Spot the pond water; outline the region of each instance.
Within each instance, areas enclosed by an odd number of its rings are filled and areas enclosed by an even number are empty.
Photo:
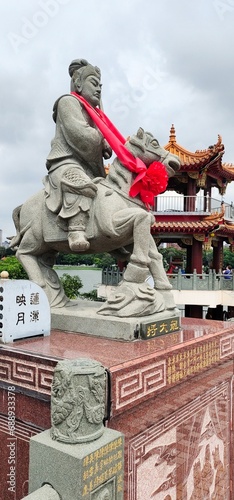
[[[95,270],[88,268],[86,269],[88,270],[82,270],[76,269],[78,270],[54,269],[60,278],[63,274],[68,274],[72,276],[79,276],[83,284],[82,288],[80,290],[81,293],[88,293],[97,288],[97,286],[101,284],[102,280],[102,270]]]

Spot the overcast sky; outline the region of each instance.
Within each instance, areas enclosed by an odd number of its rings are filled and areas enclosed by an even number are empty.
[[[105,112],[124,136],[135,133],[139,125],[154,134],[163,146],[168,142],[170,127],[174,123],[178,143],[193,152],[198,149],[205,149],[216,142],[220,133],[225,147],[224,162],[234,163],[234,111],[233,107],[234,67],[234,0],[23,0],[8,0],[0,5],[0,23],[1,49],[0,108],[1,112],[0,129],[1,176],[0,191],[0,227],[3,231],[3,239],[16,233],[11,216],[13,209],[42,188],[42,179],[46,173],[45,162],[54,133],[54,124],[52,120],[52,108],[55,100],[61,95],[69,91],[70,79],[68,73],[68,65],[74,58],[85,58],[102,69],[103,101]],[[227,189],[226,201],[234,200],[234,184]]]

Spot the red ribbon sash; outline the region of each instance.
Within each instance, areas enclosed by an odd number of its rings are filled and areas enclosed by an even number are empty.
[[[147,168],[143,161],[138,158],[135,158],[129,150],[124,145],[126,141],[125,139],[105,114],[103,111],[98,108],[94,108],[80,95],[74,92],[70,93],[79,100],[95,123],[106,140],[124,166],[131,171],[138,174],[133,183],[128,194],[132,197],[139,195],[142,201],[147,205],[154,205],[154,197],[166,190],[168,179],[168,175],[163,164],[159,162],[154,162]]]

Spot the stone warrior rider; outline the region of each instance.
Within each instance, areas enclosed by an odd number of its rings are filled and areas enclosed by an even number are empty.
[[[97,177],[105,177],[105,171],[103,163],[103,158],[107,159],[111,157],[112,151],[100,132],[77,98],[72,95],[68,94],[60,97],[55,103],[53,110],[53,118],[56,124],[56,131],[55,136],[51,143],[51,149],[46,162],[48,173],[44,180],[47,206],[51,211],[58,214],[58,224],[68,231],[68,241],[71,251],[87,251],[90,246],[85,233],[90,211],[92,200],[96,196],[97,187],[92,180]],[[99,68],[91,65],[85,60],[73,60],[69,67],[69,73],[71,77],[71,90],[81,95],[94,108],[100,106],[101,92],[101,74]]]

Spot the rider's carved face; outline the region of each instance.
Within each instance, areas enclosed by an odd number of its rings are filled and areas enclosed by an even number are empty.
[[[81,88],[79,93],[94,107],[99,106],[100,102],[101,94],[101,83],[99,78],[95,75],[90,75],[86,77],[82,83]]]

